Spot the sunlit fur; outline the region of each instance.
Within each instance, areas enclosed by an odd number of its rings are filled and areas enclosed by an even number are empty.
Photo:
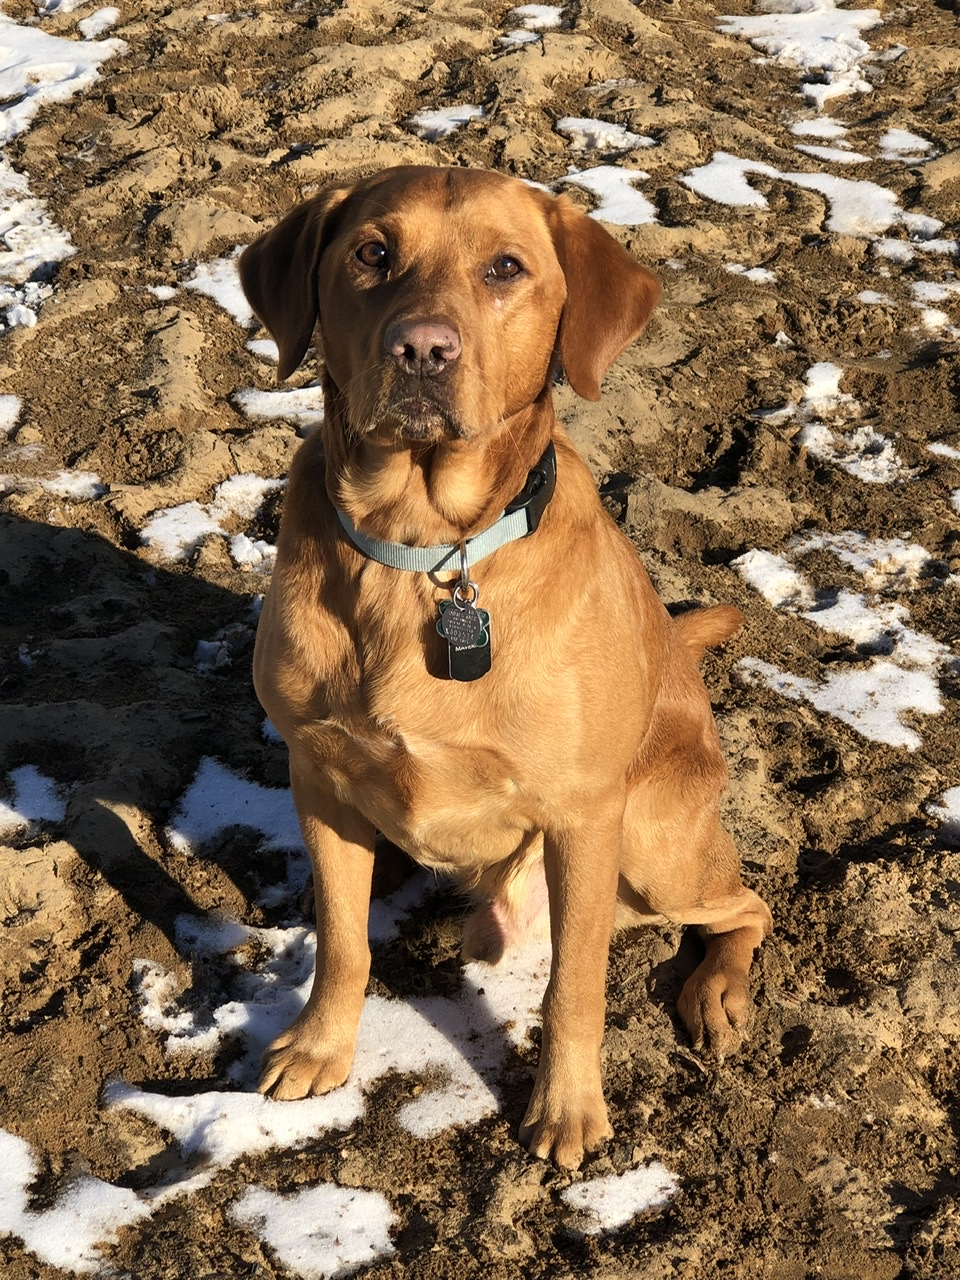
[[[244,252],[240,273],[252,305],[278,342],[282,375],[297,366],[314,334],[323,359],[324,425],[303,444],[291,472],[273,582],[261,618],[255,660],[257,694],[290,748],[292,787],[314,870],[318,931],[317,980],[304,1012],[267,1052],[260,1088],[278,1098],[300,1097],[342,1084],[349,1071],[369,967],[366,926],[375,830],[472,892],[478,904],[464,931],[467,952],[493,961],[526,931],[548,926],[554,943],[540,1064],[521,1136],[532,1152],[572,1167],[610,1132],[600,1079],[606,961],[613,927],[655,920],[698,924],[706,941],[706,958],[684,987],[679,1008],[695,1044],[732,1049],[749,1012],[748,974],[754,950],[771,927],[766,905],[740,882],[736,852],[717,815],[726,772],[696,656],[735,631],[740,615],[726,606],[670,619],[629,542],[602,508],[590,474],[554,418],[550,388],[559,362],[575,392],[596,399],[605,369],[644,326],[660,292],[654,280],[608,233],[570,204],[498,175],[459,169],[402,168],[322,192]],[[447,679],[445,645],[434,623],[454,579],[391,569],[363,557],[343,535],[334,502],[371,536],[424,545],[466,538],[495,520],[552,438],[557,451],[558,487],[536,534],[503,547],[473,568],[483,606],[492,616],[492,670],[471,685]],[[463,353],[439,378],[416,386],[384,350],[384,333],[394,322],[439,316],[457,326]],[[388,246],[390,270],[371,270],[356,250],[372,240]],[[507,255],[523,267],[506,281],[490,273],[490,262]]]

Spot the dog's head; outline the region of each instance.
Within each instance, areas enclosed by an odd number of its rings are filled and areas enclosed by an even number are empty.
[[[279,346],[279,377],[288,377],[300,363],[317,328],[330,392],[341,400],[346,427],[358,437],[373,432],[428,443],[487,435],[534,403],[547,389],[558,352],[569,384],[585,399],[599,399],[601,377],[625,345],[641,332],[659,296],[658,282],[599,225],[563,197],[552,197],[519,181],[488,171],[410,166],[390,169],[354,185],[331,187],[298,207],[246,249],[240,260],[241,281],[250,303]]]

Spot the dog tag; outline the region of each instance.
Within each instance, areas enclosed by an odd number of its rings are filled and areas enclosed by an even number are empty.
[[[451,645],[457,648],[476,647],[484,628],[484,622],[489,620],[489,616],[485,614],[481,618],[481,611],[471,602],[462,603],[443,601],[440,606],[441,614],[437,627]]]
[[[488,672],[491,666],[490,617],[488,611],[477,608],[475,603],[458,600],[442,601],[440,605],[440,617],[437,623],[437,631],[448,641],[448,661],[450,678],[465,682],[480,678]]]

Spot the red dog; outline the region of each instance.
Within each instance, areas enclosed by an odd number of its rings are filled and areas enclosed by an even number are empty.
[[[654,278],[594,221],[568,203],[501,175],[461,169],[405,167],[319,193],[248,248],[240,261],[243,289],[279,346],[281,378],[293,372],[316,334],[323,365],[325,421],[301,448],[290,477],[274,579],[259,626],[254,675],[262,705],[289,745],[293,793],[314,868],[318,948],[314,989],[301,1015],[267,1052],[260,1088],[278,1098],[298,1098],[339,1086],[349,1074],[369,969],[367,922],[375,831],[469,889],[478,904],[466,928],[466,952],[493,961],[536,910],[536,884],[546,881],[553,948],[539,1068],[521,1134],[531,1151],[571,1167],[610,1133],[599,1068],[608,946],[615,926],[667,921],[700,925],[707,954],[682,991],[680,1012],[696,1044],[733,1047],[750,1007],[748,976],[754,950],[772,927],[765,903],[741,884],[735,847],[718,819],[718,801],[727,776],[696,656],[737,629],[738,612],[723,606],[669,618],[630,544],[602,508],[590,475],[555,419],[550,392],[558,359],[577,394],[596,400],[605,369],[644,326],[660,293]]]

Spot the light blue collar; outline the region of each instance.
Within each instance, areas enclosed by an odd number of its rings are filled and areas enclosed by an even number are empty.
[[[554,447],[551,441],[537,464],[529,472],[524,489],[509,504],[493,524],[475,536],[464,541],[466,564],[473,565],[508,543],[524,538],[535,531],[555,489],[556,481],[556,457]],[[365,556],[391,568],[428,573],[461,570],[461,542],[418,547],[371,537],[357,527],[345,511],[335,508],[338,518],[349,539]]]
[[[365,556],[391,568],[430,573],[460,570],[460,543],[413,546],[372,537],[355,526],[346,512],[337,509],[338,518],[349,539]],[[503,514],[484,531],[465,541],[467,563],[472,565],[507,543],[527,536],[530,530],[525,512],[521,510]]]

